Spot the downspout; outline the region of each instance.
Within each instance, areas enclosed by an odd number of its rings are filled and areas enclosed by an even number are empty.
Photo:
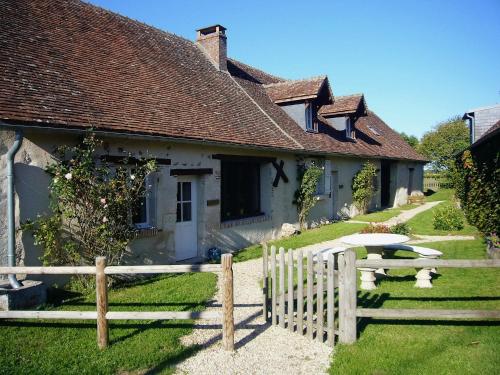
[[[475,139],[475,118],[468,113],[464,113],[466,114],[463,116],[469,120],[470,132],[471,135],[470,144],[474,143]]]
[[[15,202],[14,179],[14,158],[21,146],[23,138],[23,134],[21,130],[16,130],[14,142],[7,154],[7,210],[8,232],[8,267],[15,267],[16,263],[15,246]],[[8,277],[9,282],[13,289],[17,289],[23,286],[16,278],[15,274],[9,274]]]

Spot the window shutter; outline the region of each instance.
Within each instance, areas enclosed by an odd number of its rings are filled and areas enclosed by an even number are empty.
[[[325,183],[324,190],[324,194],[328,194],[328,196],[331,192],[331,161],[329,160],[325,160],[324,168],[324,185]]]

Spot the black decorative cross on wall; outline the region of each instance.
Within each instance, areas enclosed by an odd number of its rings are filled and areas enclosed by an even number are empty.
[[[272,163],[276,170],[276,175],[273,183],[273,187],[277,187],[281,178],[286,183],[288,183],[288,178],[285,173],[283,169],[284,165],[284,161],[282,159],[279,164],[275,161],[272,161]]]

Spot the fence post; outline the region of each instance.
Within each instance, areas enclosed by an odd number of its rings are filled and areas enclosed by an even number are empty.
[[[310,250],[307,254],[307,303],[306,307],[307,321],[307,337],[312,340],[313,338],[313,301],[314,297],[313,294],[313,290],[314,286],[313,285],[314,281],[313,266],[314,266],[312,254]]]
[[[223,323],[222,321],[223,329],[223,346],[226,351],[234,351],[234,316],[233,314],[234,304],[233,285],[232,254],[223,254],[221,258],[223,281]]]
[[[106,318],[106,315],[108,308],[107,278],[104,272],[106,265],[106,257],[96,257],[96,298],[97,320],[97,337],[98,347],[101,349],[107,348],[109,341],[109,333],[108,322]]]
[[[273,244],[271,247],[271,325],[277,325],[277,285],[276,262],[276,248]]]
[[[356,272],[355,261],[356,263],[356,254],[354,250],[348,248],[343,256],[339,254],[339,326],[340,330],[339,335],[339,343],[350,344],[355,343],[357,334],[356,328],[357,287]]]
[[[324,276],[324,270],[323,255],[320,251],[316,254],[317,260],[316,276],[317,284],[317,299],[316,328],[316,339],[322,343],[324,338]]]
[[[288,295],[287,312],[288,328],[292,333],[294,330],[294,273],[294,265],[293,250],[289,248],[288,253]]]
[[[304,327],[303,320],[304,301],[303,298],[304,285],[303,276],[303,253],[300,249],[297,252],[297,330],[300,335],[303,335],[304,332],[303,325]]]
[[[329,346],[333,347],[335,342],[334,337],[334,314],[335,316],[334,307],[334,254],[330,253],[327,260],[327,338]]]
[[[269,284],[268,257],[268,248],[266,243],[262,243],[263,253],[263,316],[266,322],[267,320],[268,322],[268,303],[269,299],[268,295],[269,291]]]

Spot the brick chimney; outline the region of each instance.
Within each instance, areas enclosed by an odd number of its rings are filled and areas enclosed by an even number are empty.
[[[211,59],[214,65],[221,71],[227,71],[227,39],[225,33],[226,28],[218,24],[213,26],[208,27],[197,30],[197,35],[196,42],[207,54]]]

